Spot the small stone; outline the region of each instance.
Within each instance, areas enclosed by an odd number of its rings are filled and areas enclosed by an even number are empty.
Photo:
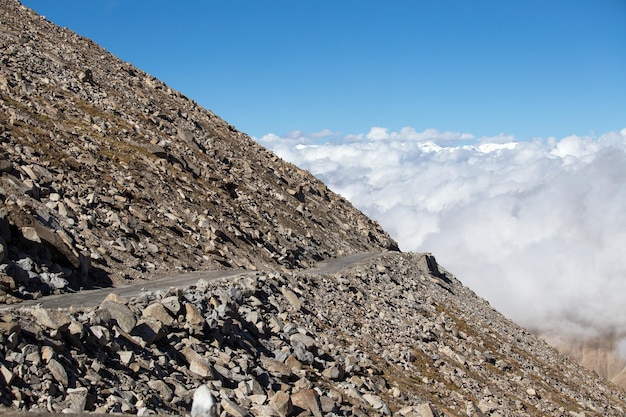
[[[334,381],[338,381],[343,379],[344,375],[343,371],[340,367],[336,366],[332,366],[328,368],[327,368],[322,372],[323,376]]]
[[[285,361],[285,364],[291,368],[293,370],[298,370],[302,369],[302,363],[296,359],[293,355],[289,355]]]
[[[49,364],[50,360],[56,357],[54,350],[51,346],[43,346],[41,349],[41,356],[42,360]]]
[[[203,360],[193,360],[190,362],[189,369],[190,371],[202,377],[207,377],[211,375],[212,373],[210,365],[205,361]]]
[[[9,161],[5,159],[0,159],[0,172],[10,172],[13,168],[13,164]]]
[[[316,340],[311,337],[304,334],[298,332],[290,336],[290,341],[293,343],[299,343],[303,345],[307,350],[311,350],[315,345],[316,347]]]
[[[119,351],[118,354],[120,358],[120,362],[125,365],[129,365],[133,360],[135,354],[131,351]]]
[[[267,400],[267,395],[256,395],[252,394],[254,395],[249,395],[248,397],[252,403],[259,405],[263,405]]]
[[[176,296],[171,296],[164,298],[161,300],[161,304],[175,316],[177,316],[181,308],[180,299]]]
[[[62,364],[53,358],[48,362],[47,367],[48,369],[56,381],[65,387],[69,386],[68,385],[68,377],[67,373],[65,369]]]
[[[227,398],[222,398],[221,405],[224,411],[234,417],[245,417],[248,415],[248,411],[244,407],[240,406],[231,400]]]
[[[72,335],[79,336],[83,336],[84,334],[85,328],[83,324],[83,323],[76,321],[72,321],[68,327],[68,332]]]
[[[171,326],[174,322],[174,318],[170,314],[163,304],[156,302],[149,305],[144,309],[142,313],[144,317],[149,317],[159,321],[167,326]]]
[[[248,386],[249,390],[252,394],[253,395],[266,395],[265,391],[262,386],[257,380],[254,379],[250,379],[245,382]]]
[[[27,226],[22,228],[21,231],[24,238],[32,242],[38,243],[42,243],[41,239],[37,231],[34,227]]]
[[[171,401],[174,396],[174,393],[168,384],[161,380],[150,380],[147,384],[150,388],[158,392],[160,399],[166,402]]]
[[[137,336],[147,344],[152,344],[160,340],[165,337],[166,333],[161,322],[156,320],[149,317],[144,317],[146,318],[141,319],[133,329],[131,333],[133,336]]]
[[[110,336],[109,328],[108,330],[105,326],[95,325],[89,327],[89,331],[93,337],[92,341],[102,346],[104,346],[108,343]]]
[[[281,417],[281,415],[269,405],[261,405],[252,403],[250,410],[253,416],[266,417]]]
[[[281,290],[283,295],[295,310],[298,311],[302,308],[302,303],[299,298],[294,292],[289,289],[285,287],[282,287]]]
[[[0,273],[0,290],[3,290],[7,292],[12,291],[16,288],[15,279],[11,276]],[[0,262],[4,261],[4,256],[7,252],[3,250],[2,242],[0,240]]]
[[[308,378],[304,377],[303,377],[296,381],[296,382],[293,386],[294,391],[298,391],[307,389],[311,389],[315,386],[314,385]]]
[[[218,417],[217,403],[215,398],[212,394],[209,389],[206,385],[202,385],[198,387],[194,393],[192,405],[191,410],[191,417]]]
[[[187,302],[185,305],[185,321],[195,327],[202,327],[204,323],[204,319],[202,315],[198,309],[193,305]]]
[[[108,311],[112,319],[116,320],[119,327],[125,332],[130,333],[134,328],[137,323],[136,315],[130,310],[128,306],[116,301],[112,301],[107,297],[100,305],[100,309]]]
[[[213,369],[226,380],[232,380],[233,378],[233,372],[223,366],[218,364],[214,364]]]
[[[293,374],[291,368],[282,362],[276,361],[262,356],[261,360],[264,366],[270,374],[271,374],[282,379],[289,379]]]
[[[11,370],[7,368],[4,364],[0,364],[0,376],[2,377],[3,385],[8,386],[10,386],[15,376]]]
[[[384,402],[383,402],[381,397],[373,394],[367,393],[362,395],[364,396],[363,397],[375,410],[379,410],[383,408]]]
[[[269,404],[281,417],[285,417],[291,415],[293,409],[293,405],[291,400],[290,395],[282,391],[277,391],[270,399]]]
[[[18,320],[10,314],[6,313],[0,311],[0,333],[7,335],[9,335],[20,331],[20,326]]]
[[[88,389],[85,387],[80,387],[76,388],[68,388],[67,391],[66,402],[67,406],[72,412],[77,413],[83,412],[85,409],[88,393]]]
[[[38,323],[48,328],[54,330],[65,329],[70,325],[71,320],[67,313],[61,310],[52,310],[40,308],[34,308],[29,311],[37,319]]]
[[[435,417],[435,415],[432,408],[431,408],[430,404],[426,403],[422,403],[414,407],[415,411],[422,417]]]
[[[180,349],[180,353],[184,356],[188,363],[190,363],[195,360],[198,361],[202,361],[204,360],[201,355],[197,352],[190,346],[185,346],[181,351]]]
[[[338,406],[334,399],[328,396],[324,395],[319,398],[320,400],[320,404],[322,412],[325,415],[332,413],[335,413]]]
[[[138,408],[137,413],[136,415],[140,417],[150,416],[150,411],[148,407],[140,407],[142,408]],[[194,416],[192,415],[192,417],[196,417]]]
[[[316,391],[312,389],[304,389],[292,394],[291,399],[293,406],[298,407],[306,411],[310,412],[316,417],[321,417],[322,413],[318,395]]]

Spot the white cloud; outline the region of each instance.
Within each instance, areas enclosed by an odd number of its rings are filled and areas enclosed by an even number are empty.
[[[382,127],[372,127],[366,135],[353,135],[350,137],[354,142],[354,139],[361,140],[364,138],[371,141],[387,140],[400,141],[432,142],[440,145],[444,145],[473,140],[474,136],[468,133],[447,132],[440,132],[436,129],[427,129],[422,132],[418,132],[412,127],[403,127],[397,132],[389,132],[389,129]]]
[[[384,140],[389,138],[388,130],[387,128],[377,127],[372,127],[369,132],[366,136],[367,139],[372,140]]]
[[[500,310],[522,324],[541,330],[555,329],[590,332],[602,330],[605,326],[626,328],[626,311],[623,306],[626,289],[626,257],[622,252],[626,245],[626,190],[623,184],[626,173],[626,129],[594,138],[571,136],[559,140],[552,138],[518,142],[512,136],[502,135],[492,138],[477,138],[467,133],[442,132],[432,129],[419,132],[409,126],[395,132],[383,127],[374,127],[366,134],[350,135],[323,143],[317,143],[314,136],[300,132],[280,138],[269,134],[258,140],[287,160],[309,170],[367,214],[379,221],[398,241],[403,251],[432,251],[443,266]]]
[[[309,135],[313,138],[319,139],[322,138],[327,138],[338,137],[340,134],[338,132],[334,132],[328,129],[324,129],[324,130],[318,132],[314,132]]]

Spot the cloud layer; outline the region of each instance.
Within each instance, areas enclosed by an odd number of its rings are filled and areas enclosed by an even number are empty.
[[[608,133],[596,138],[571,137],[516,141],[514,137],[475,138],[472,134],[431,130],[420,132],[408,127],[396,132],[375,126],[366,134],[342,136],[328,131],[311,134],[297,132],[281,137],[271,134],[257,140],[285,159],[307,169],[382,225],[399,243],[403,251],[431,251],[442,265],[502,312],[524,325],[539,330],[591,335],[609,329],[626,329],[626,311],[623,307],[626,293],[626,191],[626,130]]]

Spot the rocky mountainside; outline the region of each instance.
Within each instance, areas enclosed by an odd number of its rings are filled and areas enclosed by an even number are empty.
[[[89,40],[58,27],[13,0],[0,0],[0,237],[0,279],[3,290],[34,294],[72,287],[115,284],[174,271],[237,267],[251,269],[279,266],[289,269],[306,267],[322,259],[355,252],[394,250],[398,247],[381,228],[307,172],[281,160],[211,112],[128,63],[123,62]]]
[[[191,287],[148,291],[127,300],[113,293],[96,307],[52,309],[1,306],[0,314],[0,412],[31,411],[67,412],[188,413],[193,391],[205,383],[218,401],[221,416],[395,415],[412,417],[453,416],[623,416],[626,410],[624,393],[500,315],[425,254],[404,254],[382,229],[308,173],[281,160],[218,117],[132,65],[119,60],[92,42],[58,27],[13,0],[0,0],[0,303],[83,287],[115,286],[181,272],[223,268],[243,270],[226,282],[199,282]],[[323,260],[364,251],[381,256],[335,273],[319,273],[307,268]]]
[[[0,310],[0,404],[12,410],[63,412],[118,412],[145,415],[152,413],[188,414],[194,390],[205,383],[217,400],[221,416],[402,416],[406,417],[461,416],[624,416],[626,405],[624,392],[572,361],[530,333],[503,317],[445,270],[428,254],[389,253],[332,274],[315,274],[308,272],[249,272],[231,281],[212,283],[201,280],[194,286],[145,293],[127,300],[111,294],[96,307],[53,310],[38,308]]]

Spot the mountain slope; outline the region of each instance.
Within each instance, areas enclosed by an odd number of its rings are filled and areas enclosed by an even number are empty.
[[[47,292],[64,286],[103,285],[176,270],[234,267],[253,269],[265,266],[301,268],[326,258],[349,253],[397,249],[396,243],[376,224],[306,171],[284,162],[232,126],[153,77],[120,60],[92,42],[54,25],[13,0],[1,0],[0,61],[0,194],[3,205],[0,209],[0,261],[5,262],[3,287]]]
[[[209,283],[201,280],[191,288],[170,288],[125,299],[112,294],[97,307],[48,310],[37,308],[0,311],[0,404],[11,410],[83,412],[168,413],[183,415],[189,412],[194,390],[206,383],[226,416],[403,416],[407,417],[500,416],[561,416],[566,417],[623,416],[626,409],[624,392],[572,361],[524,329],[507,320],[445,270],[428,254],[389,253],[332,274],[301,272],[254,272],[227,282]]]
[[[120,61],[90,41],[57,27],[13,0],[0,0],[0,281],[5,300],[84,286],[117,285],[178,271],[220,268],[242,268],[259,271],[235,282],[212,284],[200,282],[194,288],[147,291],[128,301],[114,295],[95,308],[55,310],[36,308],[2,310],[0,321],[0,403],[10,410],[184,413],[194,389],[206,382],[227,415],[348,415],[457,416],[624,415],[624,394],[501,316],[426,255],[392,253],[349,270],[326,275],[303,269],[321,260],[352,253],[397,251],[397,246],[381,228],[309,174],[281,160],[218,117],[129,64]]]

